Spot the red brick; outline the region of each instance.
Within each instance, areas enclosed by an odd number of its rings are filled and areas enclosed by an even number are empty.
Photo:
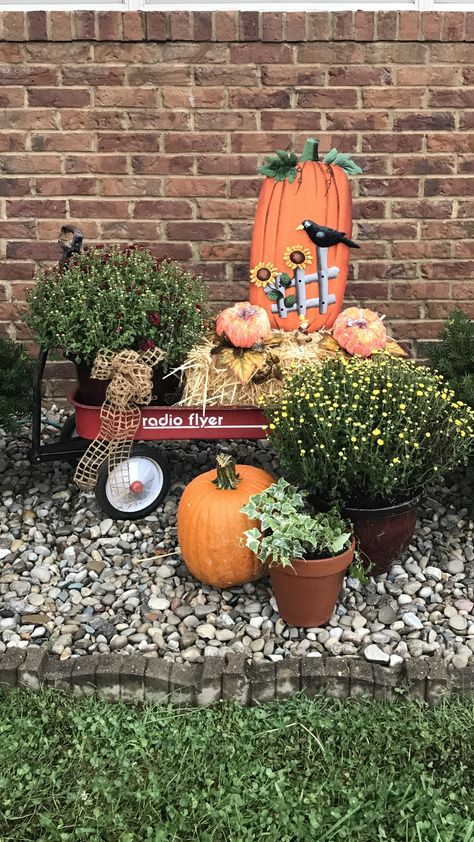
[[[297,93],[297,103],[299,108],[355,108],[357,104],[357,90],[354,88],[322,88],[318,90],[304,90]]]
[[[202,12],[194,11],[193,14],[193,36],[195,41],[212,41],[212,13],[207,11]]]
[[[447,319],[454,310],[457,309],[457,304],[452,301],[436,302],[427,301],[427,311],[430,319]],[[473,318],[474,316],[474,302],[470,301],[462,304],[462,308],[465,314]]]
[[[133,214],[135,219],[150,219],[155,217],[158,219],[185,219],[189,220],[192,216],[192,206],[190,202],[183,200],[165,199],[160,200],[146,201],[135,201]]]
[[[28,178],[2,178],[0,181],[0,196],[25,196],[29,194],[30,190],[30,183]]]
[[[58,257],[58,247],[56,242],[30,242],[12,242],[7,244],[6,255],[7,259],[32,259],[36,261],[56,261]]]
[[[362,136],[362,152],[388,153],[397,152],[407,153],[421,151],[423,146],[423,136],[414,134],[397,134],[393,133],[387,134],[373,134],[367,133]]]
[[[262,24],[262,42],[274,42],[279,43],[284,40],[283,29],[284,20],[283,18],[283,14],[276,12],[266,12],[261,14]],[[258,32],[258,24],[257,26],[257,34]],[[257,40],[253,38],[250,40]]]
[[[407,114],[399,114],[394,120],[394,130],[398,132],[425,131],[438,131],[449,130],[454,128],[455,119],[453,114],[444,112],[428,113],[417,113],[411,112]]]
[[[223,223],[219,222],[197,221],[171,222],[166,224],[166,235],[170,240],[195,241],[205,241],[203,240],[214,241],[224,239],[225,233],[225,227]]]
[[[247,88],[241,89],[232,87],[229,91],[229,104],[230,108],[258,108],[288,108],[290,105],[290,95],[288,91],[275,88],[269,88],[257,89]]]
[[[284,41],[289,42],[305,41],[306,25],[306,16],[305,12],[288,12],[286,15]]]
[[[27,39],[26,20],[26,14],[22,12],[9,12],[5,11],[2,13],[3,21],[3,38],[7,41],[23,41]]]
[[[372,260],[367,262],[359,260],[357,266],[358,280],[370,280],[375,277],[383,280],[406,279],[412,279],[416,277],[417,266],[413,263],[411,264],[405,261],[400,263],[390,262],[377,262]]]
[[[79,219],[91,217],[103,219],[124,218],[128,218],[128,202],[124,201],[105,200],[95,199],[91,200],[74,198],[69,201],[70,209],[70,216]]]
[[[14,88],[0,87],[0,107],[4,108],[7,107],[22,107],[24,103],[24,89],[19,87]]]
[[[52,133],[33,134],[31,140],[32,149],[39,152],[52,151],[81,151],[92,150],[94,139],[89,133],[67,132],[50,132]]]
[[[425,89],[421,87],[405,88],[395,87],[389,88],[367,87],[362,90],[362,98],[363,106],[367,108],[421,108],[424,99]]]
[[[213,155],[205,156],[201,155],[196,158],[196,171],[200,174],[213,175],[256,175],[258,166],[258,158],[255,156],[247,156],[227,155]]]
[[[226,180],[215,178],[186,178],[168,177],[165,183],[165,194],[168,196],[178,196],[182,197],[189,196],[205,197],[208,196],[212,197],[225,196],[226,188]]]
[[[135,108],[141,108],[148,107],[152,108],[156,106],[156,94],[155,90],[146,88],[141,89],[133,88],[129,88],[97,87],[95,94],[95,102],[97,106]]]
[[[242,41],[257,41],[259,37],[259,13],[255,11],[241,11],[239,14],[239,39]]]
[[[452,202],[446,200],[436,201],[423,199],[394,201],[391,206],[392,218],[414,218],[423,219],[427,218],[442,219],[449,219],[452,211]]]
[[[45,11],[31,11],[27,13],[27,28],[29,40],[34,41],[48,40],[47,27],[47,16]]]
[[[65,156],[65,169],[66,173],[127,173],[127,158],[122,155],[100,155],[92,154],[90,155],[69,155]]]
[[[238,11],[216,11],[213,13],[214,17],[215,34],[217,41],[233,41],[237,39]]]
[[[375,280],[369,283],[353,281],[350,284],[348,288],[348,294],[352,297],[372,300],[385,300],[388,296],[388,284]]]
[[[0,133],[0,152],[10,152],[24,150],[26,147],[26,135],[20,132],[14,133],[7,133],[4,131]]]
[[[363,179],[360,184],[360,196],[418,196],[419,181],[414,178],[398,178],[394,179],[379,178],[375,179]]]
[[[142,64],[157,64],[161,61],[163,49],[161,45],[150,43],[137,44],[133,43],[117,43],[113,44],[98,44],[94,46],[94,56],[97,63],[100,64],[104,63],[141,65]],[[72,59],[66,56],[63,60],[71,63]]]
[[[128,70],[128,83],[133,86],[141,86],[186,85],[191,83],[191,68],[183,65],[160,65],[154,67],[144,66]]]
[[[73,85],[74,86],[87,84],[92,86],[103,85],[109,85],[116,86],[122,84],[125,78],[125,68],[88,65],[76,65],[63,67],[61,73],[63,86]]]
[[[431,91],[430,93],[428,105],[430,107],[463,108],[474,108],[474,87],[470,88],[456,89],[443,89]]]
[[[428,134],[426,138],[426,147],[428,153],[435,152],[468,152],[472,151],[472,137],[468,134],[460,132],[454,132],[450,134],[434,133]]]
[[[29,280],[33,278],[35,269],[33,263],[27,262],[16,262],[10,261],[6,262],[0,263],[0,278],[10,281],[25,280]]]
[[[128,125],[128,121],[126,113],[122,110],[105,110],[82,109],[78,110],[72,109],[62,109],[60,115],[61,126],[63,130],[70,131],[81,130],[102,131],[125,130]]]
[[[393,258],[413,259],[424,258],[434,258],[432,257],[442,258],[446,257],[450,245],[444,242],[431,241],[417,242],[409,241],[407,242],[394,242],[392,245],[392,254]]]
[[[386,65],[395,64],[426,64],[429,60],[430,54],[428,46],[420,43],[409,43],[403,42],[399,43],[391,42],[375,41],[374,43],[366,45],[365,55],[365,59],[368,64],[382,64]]]
[[[474,200],[462,200],[458,202],[458,218],[469,218],[474,217]]]
[[[132,156],[132,170],[137,173],[163,175],[173,174],[184,175],[193,173],[193,158],[189,156],[172,154],[173,155],[156,155],[151,154],[147,155],[136,155]],[[221,170],[221,172],[227,173],[227,170]],[[126,163],[124,169],[126,171]]]
[[[56,220],[52,219],[43,219],[38,221],[37,225],[38,231],[38,239],[56,243],[58,234],[58,224]],[[98,241],[99,229],[98,223],[95,220],[83,219],[80,222],[80,227],[85,236],[86,242]]]
[[[68,197],[74,195],[94,195],[96,192],[96,180],[91,178],[68,178],[62,176],[58,178],[35,178],[35,187],[37,195],[54,196],[63,196]]]
[[[127,41],[139,41],[143,40],[145,36],[144,13],[139,11],[134,11],[122,13],[123,39]]]
[[[56,112],[51,109],[34,110],[26,109],[19,110],[5,110],[0,113],[0,126],[14,130],[27,129],[25,130],[36,129],[59,129],[59,121]]]
[[[292,143],[291,133],[267,134],[260,132],[255,134],[249,133],[234,133],[231,137],[231,146],[232,152],[242,153],[252,153],[261,152],[268,154],[278,148],[284,148],[288,149]]]
[[[147,12],[145,17],[147,32],[147,39],[151,41],[166,41],[168,37],[168,21],[169,17],[166,12]]]
[[[98,30],[98,40],[103,41],[114,41],[121,40],[122,36],[122,24],[121,13],[112,11],[110,12],[97,12]]]
[[[474,261],[463,261],[459,260],[453,261],[444,260],[437,263],[433,261],[422,264],[420,268],[422,277],[435,280],[446,279],[453,279],[474,278]]]
[[[420,21],[422,20],[422,16],[417,12],[404,11],[399,13],[399,34],[398,36],[401,41],[415,41],[419,40]]]
[[[159,143],[158,138],[152,134],[141,133],[123,133],[121,134],[102,134],[98,139],[97,148],[98,152],[123,152],[125,148],[129,152],[157,152]]]
[[[236,85],[243,86],[256,86],[258,83],[258,77],[257,68],[253,67],[229,66],[217,67],[211,66],[195,67],[195,81],[197,85],[203,85],[222,86],[224,87]]]
[[[193,39],[192,24],[192,16],[191,12],[185,11],[175,11],[169,16],[170,36],[170,41],[189,41]]]
[[[474,220],[449,220],[444,219],[442,222],[434,221],[423,222],[421,233],[421,237],[429,239],[465,239],[474,237]]]
[[[415,175],[438,174],[447,174],[454,173],[456,169],[457,158],[453,155],[447,155],[443,156],[401,156],[393,160],[393,175]]]
[[[408,300],[412,299],[421,300],[427,300],[433,298],[441,299],[446,297],[447,289],[446,284],[442,283],[431,283],[417,280],[416,282],[404,283],[392,283],[391,288],[392,298],[402,300]]]
[[[36,239],[36,224],[33,220],[29,221],[10,221],[0,220],[0,237],[5,239],[9,238],[21,240],[26,239]]]
[[[230,48],[230,57],[231,63],[240,64],[291,64],[294,60],[292,47],[287,44],[273,45],[254,44],[251,43],[247,44],[233,44]]]
[[[450,63],[456,66],[458,64],[468,64],[472,62],[472,45],[467,43],[465,44],[432,44],[430,47],[430,55],[432,63]]]
[[[396,40],[397,30],[397,12],[393,11],[385,11],[387,12],[378,11],[376,17],[376,38],[385,41],[392,41]]]
[[[310,110],[296,111],[289,110],[287,111],[272,111],[268,112],[262,111],[260,116],[262,129],[272,131],[284,130],[286,129],[291,130],[313,132],[321,127],[321,116],[319,111],[308,111]]]
[[[463,41],[465,32],[465,14],[462,12],[445,12],[443,15],[443,22],[442,37],[444,41]]]
[[[23,62],[22,52],[18,44],[8,43],[0,43],[0,62],[8,64],[12,63],[17,64]]]
[[[308,41],[315,41],[322,42],[331,40],[332,30],[332,15],[327,12],[307,12],[307,35]]]
[[[27,153],[23,155],[6,155],[2,157],[1,166],[3,173],[16,174],[23,174],[48,173],[60,172],[61,164],[61,158],[57,155],[40,155],[32,153]]]
[[[442,15],[437,12],[424,12],[421,16],[421,26],[424,39],[428,41],[435,41],[440,39],[441,33]]]
[[[366,55],[365,45],[361,44],[346,42],[344,43],[332,42],[330,43],[307,43],[299,46],[297,51],[298,57],[298,62],[303,64],[308,63],[314,65],[335,65],[339,64],[344,67],[355,64],[364,64]]]
[[[55,84],[58,80],[58,70],[54,68],[44,66],[24,65],[5,65],[0,67],[0,85],[21,85],[31,87],[51,84]]]
[[[242,219],[247,220],[253,217],[255,208],[254,202],[246,200],[224,199],[203,199],[197,201],[198,216],[203,219]]]
[[[333,19],[333,36],[334,40],[343,41],[348,41],[353,38],[354,28],[354,19],[352,11],[344,11],[340,12],[335,12],[332,17]]]
[[[455,258],[474,258],[474,243],[473,239],[468,241],[456,241],[452,243],[453,249],[452,256]],[[444,257],[444,254],[439,254],[438,257]]]
[[[443,321],[436,321],[426,320],[416,321],[415,320],[408,322],[404,321],[394,322],[393,327],[394,338],[398,339],[401,338],[424,339],[437,338],[444,326]]]
[[[231,181],[229,189],[229,194],[232,198],[251,197],[257,197],[261,186],[259,180],[254,177],[250,179],[244,179],[240,178],[236,180]]]
[[[390,68],[386,67],[371,67],[362,65],[355,67],[333,67],[329,69],[328,79],[329,85],[340,86],[366,86],[373,85],[386,86],[392,84],[392,72]]]
[[[49,40],[67,42],[71,41],[72,33],[72,17],[70,12],[60,11],[52,11],[48,13],[48,26]]]
[[[323,84],[323,73],[322,68],[281,65],[266,65],[261,68],[261,77],[263,85],[278,86],[318,86]],[[347,89],[342,90],[347,91]]]
[[[375,16],[373,12],[363,11],[355,11],[354,19],[355,21],[355,41],[371,41],[374,39],[375,27]]]
[[[93,11],[75,11],[74,16],[73,37],[78,40],[95,40],[95,32],[96,26],[95,15]]]
[[[36,64],[59,65],[77,63],[84,63],[90,60],[92,53],[92,49],[90,45],[86,43],[69,43],[65,44],[59,43],[37,43],[31,42],[23,45],[23,54],[26,61]]]
[[[100,231],[100,241],[114,240],[125,240],[130,242],[143,241],[151,241],[155,242],[161,235],[161,228],[159,222],[150,222],[123,220],[116,220],[111,222],[109,221],[101,222]]]
[[[453,282],[452,287],[452,298],[458,300],[468,300],[472,299],[472,283],[465,283],[463,282],[459,283]]]
[[[66,202],[63,200],[52,200],[27,199],[23,200],[14,200],[6,202],[7,218],[30,217],[34,219],[40,217],[51,217],[64,218],[66,214]]]
[[[416,223],[401,222],[391,221],[382,221],[375,223],[364,222],[358,224],[358,238],[362,240],[368,239],[401,240],[417,239],[417,227]]]
[[[223,64],[227,61],[228,55],[228,50],[226,46],[221,44],[195,43],[197,44],[178,44],[165,43],[162,48],[164,62],[175,63],[188,63],[192,64],[196,63]]]
[[[131,131],[154,130],[158,131],[167,130],[172,130],[180,132],[190,129],[190,114],[183,111],[172,110],[164,111],[157,109],[146,109],[142,110],[138,109],[132,109],[127,112],[129,127]],[[158,141],[158,136],[154,139]],[[155,146],[153,151],[157,151]]]
[[[42,107],[62,108],[74,105],[76,107],[86,107],[90,105],[90,91],[84,88],[65,89],[55,88],[32,88],[28,90],[28,99],[30,107]]]
[[[431,196],[448,195],[457,196],[472,196],[474,188],[474,178],[464,178],[461,177],[457,178],[425,179],[424,196]]]
[[[383,303],[383,314],[389,319],[416,319],[420,317],[420,305],[416,302],[401,302],[389,301]]]
[[[164,135],[164,150],[169,153],[204,152],[224,152],[226,145],[226,137],[218,134],[208,134],[195,132],[189,134],[181,135],[173,133]],[[203,121],[206,128],[209,127],[211,117],[207,111]],[[245,115],[234,115],[227,115],[231,119],[235,118],[239,120],[245,118]]]
[[[361,112],[351,111],[332,111],[328,113],[326,120],[326,126],[327,130],[347,131],[359,130],[378,131],[388,130],[389,126],[389,116],[387,112],[379,111],[375,112],[359,111]]]

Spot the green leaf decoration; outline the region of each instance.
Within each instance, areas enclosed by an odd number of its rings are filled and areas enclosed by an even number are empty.
[[[336,148],[332,148],[329,153],[326,154],[324,158],[324,162],[329,165],[334,164],[340,166],[349,175],[355,175],[360,174],[363,172],[360,166],[357,165],[351,158],[350,154],[346,153],[339,153]]]
[[[294,182],[297,176],[297,170],[294,166],[293,168],[289,170],[288,177],[288,181],[290,184]]]
[[[286,273],[281,273],[279,277],[280,283],[283,287],[287,288],[291,286],[292,284],[292,278]]]
[[[265,288],[265,292],[268,297],[271,301],[275,301],[275,302],[280,300],[283,298],[283,294],[280,290],[272,289]]]
[[[287,296],[286,295],[284,302],[286,307],[289,308],[293,307],[296,302],[296,296],[292,294]]]

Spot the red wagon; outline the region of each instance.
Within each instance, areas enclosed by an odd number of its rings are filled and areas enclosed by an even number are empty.
[[[110,475],[107,459],[99,469],[95,492],[99,505],[107,514],[116,519],[140,519],[151,513],[168,493],[170,482],[170,472],[165,455],[156,443],[162,441],[241,439],[254,439],[265,438],[265,416],[258,408],[250,406],[208,406],[204,411],[202,407],[150,406],[142,407],[140,425],[135,436],[126,473],[129,478],[129,486],[118,495],[116,491],[118,484]],[[49,461],[64,460],[75,465],[90,443],[99,433],[101,407],[80,403],[75,394],[69,399],[75,411],[62,428],[58,441],[51,444],[41,444],[41,424],[42,380],[48,352],[43,350],[39,355],[34,385],[32,444],[29,454],[30,461],[35,464]],[[119,464],[114,470],[124,473]]]

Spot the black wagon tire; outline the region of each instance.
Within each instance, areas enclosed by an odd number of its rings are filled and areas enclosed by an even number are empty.
[[[62,427],[59,434],[59,442],[66,442],[78,437],[76,426],[76,420],[74,412],[67,418]],[[66,458],[67,463],[75,469],[80,459],[80,454],[78,455],[72,455]]]
[[[167,461],[158,447],[140,443],[132,446],[128,466],[130,482],[130,488],[117,495],[116,490],[117,484],[109,474],[109,467],[106,459],[99,469],[95,490],[96,499],[103,512],[115,520],[136,520],[141,519],[152,513],[167,495],[170,484],[170,474]],[[114,470],[120,473],[120,465]],[[132,489],[133,484],[137,484],[137,489]]]

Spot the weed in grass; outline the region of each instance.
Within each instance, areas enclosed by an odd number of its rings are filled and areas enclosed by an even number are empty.
[[[89,699],[78,701],[50,691],[39,694],[17,692],[0,698],[0,840],[8,842],[246,842],[474,842],[474,812],[471,806],[473,784],[474,700],[451,700],[434,709],[401,701],[391,705],[303,698],[251,709],[226,704],[213,709],[175,709],[164,706],[126,707]]]

